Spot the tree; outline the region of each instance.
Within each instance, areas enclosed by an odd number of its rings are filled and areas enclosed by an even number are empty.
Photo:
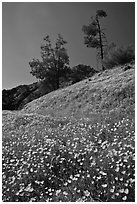
[[[59,33],[57,40],[55,44],[55,47],[52,46],[51,41],[48,35],[44,38],[44,42],[45,42],[41,47],[41,55],[42,61],[41,61],[38,59],[33,59],[33,60],[29,62],[30,68],[31,66],[31,71],[30,73],[38,79],[43,80],[45,80],[47,85],[51,87],[52,87],[53,90],[59,89],[60,85],[60,80],[61,78],[65,78],[67,73],[69,70],[69,58],[66,50],[64,47],[64,45],[68,42],[64,41],[64,40],[60,34]]]
[[[104,46],[106,46],[106,37],[104,32],[102,31],[105,30],[101,28],[100,24],[100,20],[102,17],[106,17],[107,15],[105,11],[101,10],[97,10],[96,12],[96,16],[94,18],[92,15],[91,19],[91,23],[88,25],[86,26],[85,24],[82,28],[82,32],[83,31],[85,35],[84,38],[84,42],[87,46],[89,48],[96,48],[97,50],[97,58],[101,59],[102,66],[102,70],[104,70],[105,69],[102,62],[103,62],[104,54]]]

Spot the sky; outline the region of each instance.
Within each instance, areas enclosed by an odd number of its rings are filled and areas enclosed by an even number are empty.
[[[109,43],[113,42],[120,46],[127,46],[130,44],[135,44],[135,3],[131,2],[106,2],[108,3],[100,2],[39,2],[3,2],[2,5],[2,89],[9,89],[20,85],[34,83],[37,79],[30,74],[29,61],[34,58],[40,59],[40,47],[43,42],[43,38],[47,35],[49,35],[54,45],[58,34],[62,35],[64,39],[68,42],[66,46],[70,61],[70,66],[72,67],[79,64],[84,64],[96,68],[97,65],[96,60],[96,50],[92,48],[87,48],[84,44],[84,34],[82,31],[82,26],[90,23],[91,16],[94,16],[97,10],[105,10],[108,16],[100,21],[101,27],[106,29],[105,31],[107,39]]]

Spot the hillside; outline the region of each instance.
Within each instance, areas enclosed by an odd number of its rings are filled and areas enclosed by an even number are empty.
[[[2,110],[19,110],[23,108],[26,104],[34,100],[55,90],[55,86],[54,89],[52,85],[45,80],[41,80],[32,84],[24,85],[20,85],[16,87],[9,89],[3,89],[2,92]],[[84,79],[94,75],[94,74],[99,72],[89,66],[83,65],[78,65],[70,69],[68,74],[65,80],[64,80],[60,78],[60,88],[62,88],[78,82]]]
[[[50,93],[26,105],[22,112],[29,113],[34,112],[43,115],[49,115],[55,117],[73,117],[77,118],[86,117],[91,117],[95,114],[102,113],[114,111],[123,111],[128,108],[134,106],[134,96],[135,92],[134,87],[135,82],[134,73],[134,64],[133,68],[126,71],[124,71],[124,66],[120,68],[119,67],[115,69],[111,70],[107,70],[99,73],[88,79],[75,84],[64,89],[58,90]]]
[[[65,88],[52,92],[29,103],[20,111],[3,111],[3,156],[2,160],[3,164],[3,201],[21,202],[34,201],[49,201],[57,202],[62,201],[67,202],[86,201],[90,202],[95,201],[107,201],[111,202],[116,201],[135,201],[135,140],[134,136],[135,132],[135,120],[134,116],[135,108],[135,92],[134,88],[135,82],[135,67],[133,64],[129,69],[124,66],[98,73],[92,77]]]
[[[29,102],[42,96],[50,92],[49,88],[44,86],[44,83],[35,82],[35,83],[27,85],[21,85],[11,89],[5,90],[5,88],[2,92],[2,110],[19,110],[24,107],[23,106]]]

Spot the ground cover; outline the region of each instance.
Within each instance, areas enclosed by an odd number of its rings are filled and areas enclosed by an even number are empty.
[[[134,79],[133,70],[129,70],[125,72],[114,70],[111,78],[111,71],[102,74],[102,77],[96,76],[88,84],[87,79],[78,85],[64,89],[36,100],[27,105],[22,111],[3,111],[3,119],[2,160],[3,168],[2,176],[3,182],[2,191],[3,201],[20,202],[37,201],[50,202],[70,202],[83,201],[87,202],[96,201],[119,201],[128,202],[135,201],[135,139],[134,96]],[[94,102],[91,103],[93,110],[89,105],[89,101],[94,93],[93,88],[96,89],[96,101],[99,105],[97,109]],[[99,92],[98,87],[101,87],[99,80],[103,83],[102,95],[107,96],[102,99],[98,98]],[[73,108],[73,105],[79,101],[81,101],[79,108]],[[109,102],[109,106],[101,106],[105,101]],[[95,83],[96,87],[86,88],[85,85],[89,87]],[[86,97],[87,102],[86,104],[83,96],[84,92]],[[113,104],[111,95],[116,99]],[[84,112],[81,107],[85,107]],[[49,111],[54,108],[54,112]],[[65,110],[62,114],[60,110]],[[115,77],[115,84],[113,80]],[[70,100],[68,103],[66,99]]]

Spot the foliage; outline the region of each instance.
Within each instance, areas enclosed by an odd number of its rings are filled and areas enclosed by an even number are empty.
[[[21,108],[25,104],[25,100],[29,99],[28,98],[28,97],[30,98],[29,103],[31,99],[31,97],[29,97],[32,93],[33,91],[33,94],[38,87],[38,84],[36,83],[32,83],[34,84],[26,85],[21,85],[11,89],[5,90],[5,88],[2,92],[2,109],[5,110],[17,110]],[[37,96],[36,97],[34,93],[32,99],[35,99]]]
[[[128,46],[124,48],[125,47],[118,47],[113,43],[111,43],[106,50],[104,60],[103,59],[104,66],[108,69],[110,69],[114,67],[115,66],[119,65],[123,65],[127,63],[129,63],[135,60],[135,54],[133,46]]]
[[[30,73],[37,78],[41,80],[45,80],[52,88],[54,90],[58,89],[60,86],[60,78],[62,77],[66,77],[66,73],[68,72],[69,68],[69,57],[68,57],[66,49],[65,50],[64,45],[68,42],[64,41],[64,40],[61,35],[58,35],[57,41],[54,48],[52,45],[49,36],[47,36],[44,38],[45,44],[44,43],[41,47],[41,53],[42,61],[41,61],[38,59],[33,59],[33,60],[29,62],[30,68],[31,66],[31,71]]]
[[[106,17],[107,15],[105,11],[101,10],[97,10],[96,15],[98,18]]]
[[[72,83],[75,83],[80,81],[88,77],[90,77],[97,72],[97,71],[92,68],[89,66],[81,64],[80,64],[76,66],[74,66],[71,70],[71,72],[70,77],[72,81]]]
[[[102,60],[103,60],[104,56],[104,47],[106,44],[106,38],[105,34],[101,28],[100,24],[100,20],[102,17],[106,17],[107,15],[105,11],[101,10],[97,10],[96,12],[96,16],[94,18],[92,15],[91,19],[91,23],[87,26],[85,24],[82,28],[82,32],[83,31],[85,35],[84,38],[84,42],[88,48],[96,48],[97,50],[97,57]],[[102,68],[103,69],[104,69],[103,65]]]

